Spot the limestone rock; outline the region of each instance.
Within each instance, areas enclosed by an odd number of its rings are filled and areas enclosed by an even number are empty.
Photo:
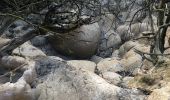
[[[102,60],[97,64],[97,68],[100,72],[104,73],[105,72],[116,72],[123,71],[124,70],[122,65],[121,65],[120,61],[113,59],[109,58],[105,58],[107,59]]]
[[[96,64],[94,62],[83,60],[70,60],[66,62],[69,64],[67,65],[73,66],[80,69],[84,69],[92,72],[95,72]]]
[[[47,64],[42,64],[45,62],[38,63],[36,64],[41,64],[41,67],[38,67],[37,71],[38,75],[39,76],[43,78],[44,77],[48,77],[44,79],[42,84],[39,84],[37,88],[41,92],[40,96],[38,100],[54,100],[52,99],[59,100],[103,100],[118,100],[117,95],[120,90],[121,90],[119,87],[112,85],[108,83],[103,79],[97,75],[89,71],[77,68],[73,66],[69,66],[63,62],[60,62],[54,59],[52,63],[51,61],[51,65]],[[48,67],[48,68],[52,67],[54,69],[50,71],[46,73],[45,73],[40,70]],[[44,58],[40,61],[44,61],[46,59]],[[46,60],[48,59],[47,57]]]
[[[104,72],[102,75],[104,79],[108,81],[110,83],[115,85],[119,85],[121,82],[122,76],[119,75],[119,74],[112,72]]]
[[[12,54],[24,56],[24,57],[35,58],[41,56],[46,56],[42,51],[28,43],[27,41],[26,43],[25,43],[19,47],[15,49],[14,49]]]

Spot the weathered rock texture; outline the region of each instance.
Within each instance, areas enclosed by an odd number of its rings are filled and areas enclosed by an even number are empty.
[[[54,48],[60,52],[64,54],[73,56],[82,58],[86,58],[91,56],[95,54],[98,47],[99,42],[100,38],[100,32],[99,25],[96,23],[92,24],[79,26],[81,27],[75,30],[70,31],[72,32],[62,34],[62,36],[58,36],[54,35],[50,36],[48,39]]]

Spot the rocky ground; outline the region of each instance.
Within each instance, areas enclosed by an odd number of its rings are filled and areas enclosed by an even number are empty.
[[[107,14],[106,16],[102,16],[102,20],[96,23],[82,26],[68,33],[70,37],[65,34],[61,37],[54,36],[41,35],[34,38],[15,49],[10,56],[4,56],[0,61],[0,100],[169,100],[170,98],[170,59],[169,55],[165,57],[165,62],[157,66],[157,67],[147,60],[142,58],[143,56],[135,52],[135,49],[145,52],[149,52],[150,48],[150,42],[146,39],[135,40],[132,38],[136,38],[140,36],[142,32],[150,31],[150,27],[148,27],[148,18],[146,17],[142,23],[137,22],[132,25],[130,33],[127,24],[120,25],[116,30],[109,29],[115,17],[111,14]],[[7,30],[1,35],[0,42],[0,47],[4,46],[11,38],[21,34],[28,30],[23,30],[24,21],[18,20],[13,24],[17,24],[11,29]],[[165,46],[169,47],[170,28],[167,33],[166,42]],[[170,49],[166,49],[165,53],[170,52]],[[121,12],[126,15],[127,12]]]
[[[162,64],[158,67],[154,67],[151,62],[142,59],[142,56],[135,52],[134,49],[137,49],[145,52],[149,52],[150,46],[142,41],[128,41],[123,44],[117,49],[113,51],[111,56],[106,58],[101,57],[94,55],[88,59],[77,59],[65,56],[63,56],[55,51],[45,36],[38,36],[33,39],[25,43],[19,47],[14,50],[11,56],[4,56],[1,60],[1,72],[0,81],[1,85],[0,90],[0,100],[168,100],[170,96],[169,94],[170,87],[169,82],[170,78],[169,73],[169,57],[167,57],[166,62]],[[4,39],[4,41],[8,41],[8,39]],[[3,44],[3,41],[0,42]]]

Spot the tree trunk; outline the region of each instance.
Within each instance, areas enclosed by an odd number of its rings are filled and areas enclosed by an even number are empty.
[[[23,35],[19,37],[13,39],[6,45],[1,48],[0,49],[0,57],[5,56],[12,53],[13,50],[27,41],[33,38],[38,35],[38,33],[36,29],[31,28],[30,31],[29,31]]]

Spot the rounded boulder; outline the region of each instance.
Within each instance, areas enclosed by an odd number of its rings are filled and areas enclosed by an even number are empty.
[[[83,58],[87,58],[90,57],[96,53],[98,46],[100,38],[100,32],[99,25],[96,23],[92,23],[94,24],[83,25],[78,28],[67,33],[63,33],[61,36],[53,35],[49,36],[48,39],[49,41],[56,50],[63,54],[75,57]]]

